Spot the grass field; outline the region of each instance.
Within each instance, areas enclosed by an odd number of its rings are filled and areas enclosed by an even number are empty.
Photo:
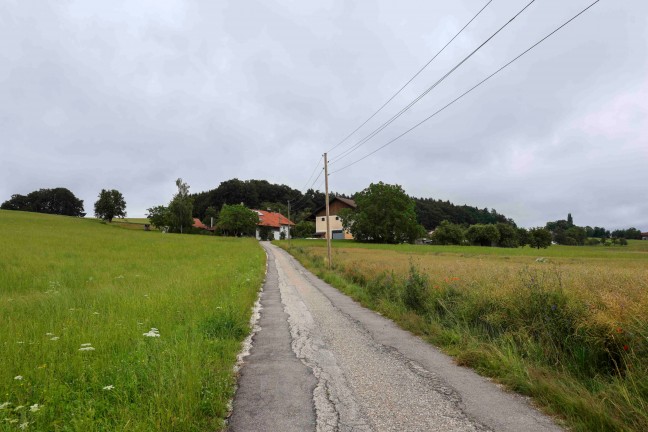
[[[499,248],[361,244],[347,241],[333,242],[334,271],[325,270],[325,241],[293,240],[292,253],[321,277],[370,307],[443,348],[457,359],[458,363],[472,367],[522,393],[532,396],[548,412],[559,416],[575,431],[648,431],[648,241],[631,241],[628,247],[577,247],[553,246],[547,249],[503,249]],[[277,242],[281,247],[288,248],[288,242]]]
[[[221,429],[234,389],[235,377],[232,369],[243,338],[247,335],[251,309],[264,276],[265,255],[255,240],[176,235],[118,229],[94,220],[7,211],[0,212],[0,430],[18,430],[22,426],[29,430],[52,431],[192,431]]]

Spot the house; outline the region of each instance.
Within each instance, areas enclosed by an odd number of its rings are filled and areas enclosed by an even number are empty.
[[[642,240],[648,240],[648,232],[642,232],[641,235]]]
[[[215,228],[213,227],[209,227],[205,225],[197,218],[193,218],[194,224],[193,222],[192,227],[209,231],[214,231]]]
[[[258,214],[259,220],[256,232],[256,237],[259,241],[261,238],[261,230],[266,227],[272,231],[274,239],[277,240],[281,239],[281,234],[284,233],[284,238],[288,239],[290,236],[290,226],[294,226],[294,223],[280,213],[260,210],[251,210]]]
[[[339,215],[340,210],[345,209],[354,209],[357,207],[354,200],[340,197],[334,197],[329,200],[329,222],[332,239],[353,239],[352,234],[348,231],[343,229],[342,221]],[[326,238],[326,207],[322,206],[313,213],[316,225],[316,237]]]

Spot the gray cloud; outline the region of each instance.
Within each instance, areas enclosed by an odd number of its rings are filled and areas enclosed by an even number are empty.
[[[228,178],[261,178],[302,188],[321,154],[361,123],[415,72],[486,2],[465,1],[436,4],[415,1],[395,2],[197,2],[153,0],[141,2],[67,2],[6,1],[0,7],[0,200],[43,187],[67,187],[84,200],[89,213],[100,188],[118,188],[126,197],[130,216],[143,215],[147,207],[169,201],[176,177],[183,177],[195,192],[213,188]],[[572,214],[578,224],[648,228],[648,202],[645,198],[648,158],[648,5],[638,0],[623,2],[604,1],[472,94],[405,137],[358,164],[330,176],[333,191],[354,192],[377,180],[401,184],[408,193],[497,209],[527,227]],[[586,5],[588,1],[538,1],[452,76],[375,139],[330,168],[334,170],[378,147],[448,102]],[[430,85],[527,2],[516,0],[495,0],[472,26],[382,113],[346,145],[354,143]],[[331,153],[332,159],[347,147],[342,146]]]

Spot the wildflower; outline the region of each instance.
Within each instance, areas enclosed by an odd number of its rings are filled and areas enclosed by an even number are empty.
[[[24,408],[24,406],[22,405],[17,406],[15,409],[14,407],[14,411],[18,411]]]
[[[49,332],[44,335],[48,336],[54,336],[54,334],[50,332]]]
[[[50,338],[50,340],[55,341],[59,339],[59,337],[57,336],[53,336],[55,337]]]
[[[11,404],[10,402],[5,402],[1,404],[0,405],[0,409],[4,409],[8,408]]]
[[[89,347],[93,344],[89,343],[85,343],[81,344],[81,347]]]
[[[157,328],[151,328],[149,332],[145,333],[143,333],[143,336],[150,337],[161,337]]]
[[[29,424],[29,422],[24,422],[19,425],[19,428],[23,430],[27,429],[27,428]]]
[[[30,412],[36,412],[40,410],[41,408],[41,406],[37,403],[30,406]]]
[[[94,351],[95,349],[94,347],[90,346],[86,347],[83,347],[78,350],[80,351]]]
[[[23,380],[23,376],[22,375],[18,375],[14,377],[14,380]]]
[[[104,385],[103,390],[110,390],[114,389],[114,385],[107,385],[109,386],[105,386]]]
[[[623,331],[623,329],[619,327],[616,329],[616,333],[621,334]]]
[[[624,345],[623,347],[624,351],[629,351],[629,347],[628,345]]]

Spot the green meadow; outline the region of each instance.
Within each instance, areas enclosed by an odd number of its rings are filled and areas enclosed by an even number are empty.
[[[264,276],[265,255],[255,240],[167,234],[123,229],[93,220],[0,210],[0,430],[81,431],[190,431],[223,429],[235,385],[234,365],[243,340],[249,332],[251,310]]]
[[[288,242],[275,242],[287,249],[316,274],[369,307],[392,319],[401,326],[423,337],[453,355],[459,364],[471,367],[520,393],[531,396],[547,412],[556,416],[574,431],[648,431],[648,241],[630,241],[628,246],[552,246],[547,249],[518,248],[514,249],[462,246],[371,245],[347,241],[333,241],[333,270],[327,270],[325,241],[316,240],[293,240],[291,248]]]

